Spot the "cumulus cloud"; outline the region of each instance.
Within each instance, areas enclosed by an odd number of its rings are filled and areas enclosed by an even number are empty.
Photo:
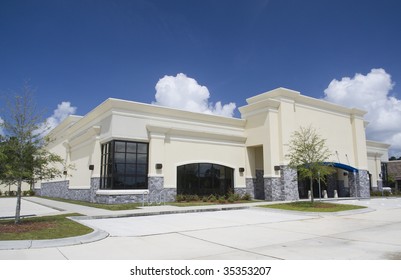
[[[393,88],[395,84],[392,82],[391,77],[384,69],[373,69],[366,75],[357,73],[354,77],[343,77],[340,81],[333,79],[326,90],[324,91],[325,95],[324,99],[328,101],[348,107],[354,107],[363,109],[369,112],[364,117],[369,123],[366,130],[368,139],[378,141],[385,142],[391,144],[391,152],[397,154],[401,154],[401,101],[395,97],[390,95],[390,92]]]
[[[72,106],[70,102],[61,102],[53,112],[51,116],[47,118],[45,122],[39,125],[38,129],[33,133],[36,134],[40,135],[45,136],[48,132],[54,128],[66,118],[70,115],[75,113],[77,108]],[[1,125],[4,121],[0,116],[0,135],[5,135],[4,129],[3,129]]]
[[[54,110],[53,115],[48,118],[47,120],[47,124],[51,130],[54,128],[66,118],[70,115],[75,114],[77,108],[72,106],[70,102],[67,102],[63,101],[62,103],[58,104],[57,109]]]
[[[53,129],[59,124],[66,118],[70,115],[75,114],[77,108],[72,106],[70,102],[66,102],[64,101],[59,104],[58,104],[56,109],[54,110],[52,115],[46,119],[46,122],[42,124],[39,128],[35,133],[43,135],[47,134],[47,133]]]
[[[158,105],[175,108],[194,112],[218,115],[229,117],[233,117],[236,107],[236,103],[223,104],[219,101],[215,104],[208,102],[210,95],[209,91],[206,86],[199,85],[195,79],[188,77],[184,73],[180,73],[175,76],[165,76],[159,80],[155,87],[156,91],[155,97],[156,101],[151,103]]]
[[[0,116],[0,135],[4,136],[4,131],[1,125],[5,122],[4,121]]]

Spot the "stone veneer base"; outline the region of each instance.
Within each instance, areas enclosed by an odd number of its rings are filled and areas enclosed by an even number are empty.
[[[100,178],[91,178],[91,185],[89,189],[69,189],[69,181],[63,181],[42,183],[41,189],[36,189],[37,195],[42,196],[55,197],[96,203],[113,204],[133,203],[156,204],[175,201],[176,193],[176,188],[164,188],[164,177],[160,176],[153,176],[148,178],[148,189],[146,194],[127,194],[121,193],[102,195],[98,194],[100,183]],[[260,191],[261,178],[246,178],[246,188],[235,188],[234,192],[242,195],[246,193],[250,194],[252,198],[261,199],[272,201],[278,201],[299,200],[297,172],[285,166],[281,166],[280,177],[267,177],[263,178],[263,189]],[[359,173],[349,173],[349,197],[370,198],[370,186],[368,176],[368,171],[359,169]],[[338,196],[345,196],[344,191],[340,184]],[[259,197],[262,193],[264,197]]]
[[[109,194],[104,194],[98,193],[100,182],[100,178],[92,178],[90,188],[86,189],[69,189],[69,180],[63,181],[41,183],[41,188],[35,190],[38,196],[42,196],[75,200],[95,203],[112,204],[137,203],[150,204],[159,204],[165,202],[170,202],[175,201],[176,193],[176,189],[170,188],[164,188],[164,177],[160,176],[156,177],[148,177],[148,190],[143,190],[143,193],[135,194],[128,194],[116,191],[114,195],[112,190]]]
[[[297,176],[297,172],[287,166],[282,165],[280,168],[280,177],[264,177],[264,184],[265,200],[274,201],[284,201],[299,200],[299,196]]]

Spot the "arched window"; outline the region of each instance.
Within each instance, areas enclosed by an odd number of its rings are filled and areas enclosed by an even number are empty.
[[[187,194],[204,196],[213,194],[218,195],[224,195],[234,191],[233,184],[234,182],[233,177],[234,169],[221,165],[209,163],[195,163],[179,166],[177,168],[177,194]]]

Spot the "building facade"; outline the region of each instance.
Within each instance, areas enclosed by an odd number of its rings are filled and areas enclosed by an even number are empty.
[[[120,203],[150,201],[174,201],[176,194],[219,195],[230,193],[249,194],[254,198],[266,200],[296,200],[307,197],[308,190],[305,183],[297,181],[297,171],[287,167],[288,144],[292,134],[302,126],[313,126],[326,141],[333,155],[330,161],[338,172],[327,178],[327,184],[323,187],[329,197],[343,196],[360,197],[369,197],[371,189],[380,185],[380,177],[375,168],[379,154],[381,159],[387,155],[388,145],[366,140],[364,116],[366,112],[356,109],[351,109],[302,95],[296,91],[280,88],[247,99],[247,105],[240,107],[241,118],[230,118],[192,112],[116,99],[108,99],[85,116],[70,116],[52,131],[50,135],[54,140],[49,148],[53,152],[65,157],[66,164],[74,164],[74,170],[66,170],[64,178],[40,183],[35,187],[39,195],[105,203]],[[374,152],[375,157],[368,156]]]
[[[393,186],[396,190],[401,191],[401,160],[391,160],[393,161],[389,161],[386,165],[387,181],[389,185]]]

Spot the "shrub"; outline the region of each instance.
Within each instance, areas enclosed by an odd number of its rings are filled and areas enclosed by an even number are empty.
[[[212,195],[209,196],[208,199],[209,202],[215,202],[217,200],[216,196],[212,194]]]
[[[208,197],[207,196],[203,196],[202,198],[202,202],[207,202],[208,201]]]
[[[25,196],[34,196],[35,194],[36,193],[32,190],[26,190],[22,192],[22,195]]]
[[[5,194],[5,196],[13,197],[17,195],[17,192],[15,191],[6,191]]]
[[[226,197],[224,196],[219,196],[218,198],[218,202],[221,203],[226,203]]]
[[[392,195],[391,192],[387,191],[371,191],[371,196],[375,197],[379,197],[383,196],[387,197]]]
[[[0,189],[0,196],[2,196],[2,191]]]
[[[197,195],[189,195],[187,201],[200,201],[200,197]]]
[[[182,202],[186,200],[184,199],[186,199],[184,195],[177,195],[176,198],[176,202]]]
[[[238,194],[233,193],[229,193],[227,196],[227,201],[231,203],[233,203],[240,200],[241,198],[242,197]]]
[[[176,202],[188,202],[199,201],[202,199],[197,195],[177,195],[176,198]]]
[[[246,193],[242,196],[242,200],[245,200],[250,201],[252,198],[250,194]]]
[[[230,195],[229,199],[231,196],[234,201],[238,201],[241,200],[241,195],[236,193],[235,192],[234,194]]]

